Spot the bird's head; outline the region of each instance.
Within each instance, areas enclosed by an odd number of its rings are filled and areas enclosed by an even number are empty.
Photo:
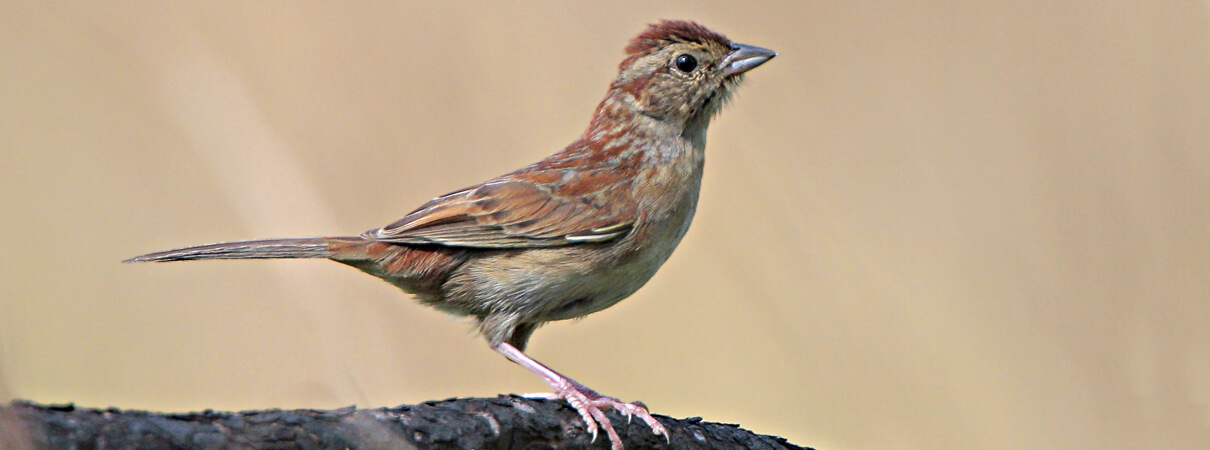
[[[703,129],[729,98],[742,79],[744,72],[756,67],[776,56],[776,51],[732,42],[723,35],[691,21],[663,20],[650,26],[631,41],[626,49],[627,57],[620,65],[618,75],[611,85],[610,94],[598,109],[596,120],[610,120],[611,116],[637,113],[684,130],[699,127]]]

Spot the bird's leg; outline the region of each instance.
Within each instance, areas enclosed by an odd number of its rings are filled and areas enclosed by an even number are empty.
[[[616,398],[605,396],[553,370],[530,357],[523,352],[507,342],[501,342],[492,347],[510,360],[528,369],[543,378],[554,390],[554,394],[526,395],[528,397],[536,397],[560,399],[566,400],[581,416],[595,441],[599,427],[604,429],[610,439],[613,448],[622,449],[620,439],[602,408],[612,408],[630,418],[636,416],[642,420],[658,435],[663,435],[669,440],[668,433],[664,426],[651,416],[645,406],[639,402],[625,403]]]

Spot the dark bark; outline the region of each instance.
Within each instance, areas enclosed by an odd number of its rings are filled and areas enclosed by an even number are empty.
[[[232,413],[211,411],[179,414],[77,408],[71,405],[45,406],[19,401],[0,409],[0,449],[138,449],[183,448],[257,448],[292,449],[363,448],[476,449],[609,448],[609,441],[602,431],[593,444],[578,414],[562,402],[529,399],[513,396],[491,398],[454,399],[381,409],[295,410],[269,410]],[[609,416],[627,448],[680,448],[804,449],[781,438],[756,434],[733,425],[705,422],[698,418],[683,419],[655,416],[671,433],[671,445],[637,419],[628,424],[626,418],[610,411]]]

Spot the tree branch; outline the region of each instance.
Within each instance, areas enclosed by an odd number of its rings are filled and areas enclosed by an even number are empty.
[[[72,405],[45,406],[19,401],[0,409],[0,449],[139,448],[404,448],[433,449],[467,448],[484,449],[526,448],[608,448],[609,442],[602,432],[594,444],[578,414],[563,402],[502,396],[494,398],[452,399],[391,408],[361,409],[350,407],[334,410],[271,410],[231,413],[210,411],[180,414],[76,408]],[[705,422],[698,418],[683,419],[655,416],[670,432],[671,445],[640,421],[627,422],[627,418],[611,411],[607,413],[627,448],[717,449],[722,448],[769,449],[804,449],[778,437],[754,434],[735,425]]]

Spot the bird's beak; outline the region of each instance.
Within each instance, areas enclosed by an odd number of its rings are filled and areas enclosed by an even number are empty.
[[[777,56],[777,52],[764,48],[742,44],[732,43],[730,47],[731,51],[721,62],[719,66],[724,77],[729,77],[743,73],[756,67]]]

